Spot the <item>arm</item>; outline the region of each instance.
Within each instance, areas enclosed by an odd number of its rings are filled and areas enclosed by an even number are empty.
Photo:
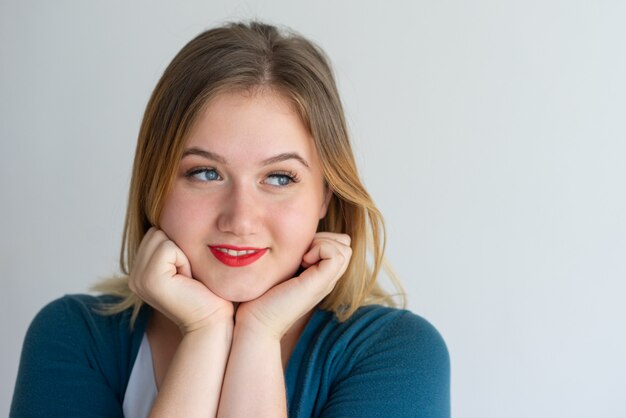
[[[237,325],[234,334],[230,357],[228,363],[220,404],[219,417],[270,417],[274,418],[287,417],[286,395],[283,370],[281,358],[281,346],[279,338],[267,335],[249,328]]]
[[[306,269],[301,275],[276,286],[258,299],[241,304],[237,312],[234,336],[223,385],[218,415],[220,417],[287,417],[286,395],[281,354],[281,339],[295,323],[313,309],[333,288],[346,269],[351,256],[350,239],[347,235],[327,233],[318,233],[312,243],[310,250],[303,256],[303,265]]]
[[[136,262],[129,280],[129,288],[143,300],[162,313],[178,326],[183,336],[170,365],[152,409],[150,416],[154,418],[175,416],[194,417],[214,417],[217,411],[224,372],[232,339],[233,319],[233,305],[213,294],[206,286],[191,278],[191,268],[185,255],[163,232],[153,228],[148,231],[139,248]]]
[[[222,321],[217,321],[202,328],[187,333],[183,338],[170,365],[167,373],[151,412],[150,417],[170,417],[175,416],[194,417],[199,416],[214,417],[217,409],[224,371],[232,337],[232,319],[230,322]]]

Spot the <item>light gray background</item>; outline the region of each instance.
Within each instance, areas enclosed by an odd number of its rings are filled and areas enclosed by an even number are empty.
[[[388,255],[407,287],[411,309],[433,322],[447,341],[452,359],[452,404],[455,417],[626,417],[626,283],[626,112],[626,3],[622,1],[439,1],[365,2],[361,1],[269,2],[195,1],[177,5],[151,1],[1,1],[0,12],[0,291],[2,342],[0,349],[0,415],[7,415],[24,332],[33,316],[47,302],[66,293],[84,292],[99,278],[115,272],[132,157],[140,119],[152,88],[174,54],[198,32],[226,20],[255,17],[290,26],[319,43],[333,59],[364,180],[386,216],[389,235]]]

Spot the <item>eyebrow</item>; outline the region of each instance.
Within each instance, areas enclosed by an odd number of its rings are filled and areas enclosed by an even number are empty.
[[[227,163],[225,159],[219,155],[212,152],[201,149],[196,147],[192,147],[185,150],[182,155],[181,159],[187,156],[192,155],[197,155],[207,159],[215,161],[223,164]]]
[[[306,160],[296,153],[290,152],[292,153],[282,153],[264,160],[262,163],[264,166],[284,161],[294,159],[298,161],[307,168],[310,168]]]
[[[307,161],[297,153],[293,152],[289,152],[285,153],[282,153],[272,157],[266,159],[262,161],[262,165],[265,166],[288,160],[293,159],[298,161],[307,168],[311,168],[310,167]],[[186,149],[183,153],[182,158],[191,155],[195,155],[223,164],[227,164],[226,159],[218,154],[195,147]]]

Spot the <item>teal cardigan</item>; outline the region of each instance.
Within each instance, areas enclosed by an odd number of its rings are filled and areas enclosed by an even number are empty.
[[[449,379],[449,358],[445,343],[434,327],[422,318],[407,311],[373,305],[360,308],[347,322],[338,322],[332,313],[317,309],[304,330],[291,356],[285,372],[289,417],[429,417],[444,418],[450,416]],[[111,296],[68,295],[45,306],[32,322],[25,338],[11,410],[11,417],[122,417],[122,405],[128,381],[151,311],[147,305],[142,308],[132,331],[129,324],[130,311],[114,315],[103,315],[95,311],[101,304],[117,301]]]

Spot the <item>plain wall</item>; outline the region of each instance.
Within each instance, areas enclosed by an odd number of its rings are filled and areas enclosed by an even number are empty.
[[[292,27],[320,44],[333,60],[363,178],[386,217],[389,238],[388,255],[405,284],[412,310],[430,320],[447,340],[452,362],[452,405],[454,417],[626,417],[626,117],[626,4],[622,1],[426,1],[378,2],[370,1],[265,2],[197,1],[182,2],[0,1],[0,294],[2,342],[0,349],[0,415],[7,415],[18,366],[20,347],[29,322],[44,304],[66,293],[85,292],[98,279],[116,272],[131,164],[140,120],[152,88],[175,53],[198,32],[228,20],[257,18]]]

